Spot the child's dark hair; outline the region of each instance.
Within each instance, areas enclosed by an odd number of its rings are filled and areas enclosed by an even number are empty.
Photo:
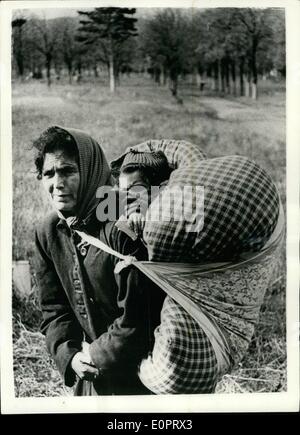
[[[37,151],[35,158],[35,164],[37,172],[37,178],[40,179],[42,178],[42,174],[45,157],[45,154],[49,153],[53,153],[56,151],[61,151],[67,156],[75,159],[78,164],[79,158],[78,149],[75,141],[71,135],[65,130],[59,127],[54,126],[47,129],[33,142],[33,146]]]

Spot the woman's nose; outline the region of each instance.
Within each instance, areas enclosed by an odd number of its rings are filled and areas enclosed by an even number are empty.
[[[57,173],[54,175],[53,182],[53,187],[59,189],[63,188],[64,186],[64,177]]]

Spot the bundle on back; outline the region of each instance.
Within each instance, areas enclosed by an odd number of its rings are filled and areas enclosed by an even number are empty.
[[[144,239],[147,245],[150,261],[161,261],[199,262],[214,260],[231,260],[243,253],[259,251],[271,235],[277,223],[280,203],[276,187],[266,172],[253,161],[238,155],[215,158],[207,158],[198,146],[184,141],[164,140],[151,140],[130,148],[140,151],[153,151],[162,150],[167,157],[170,165],[173,169],[168,185],[152,203],[147,213],[144,231]],[[116,171],[125,156],[121,157],[112,163],[112,168]]]
[[[132,263],[161,287],[167,294],[161,313],[161,324],[155,329],[155,342],[152,352],[140,363],[139,376],[146,387],[156,394],[212,393],[217,382],[224,373],[228,373],[244,356],[252,337],[263,299],[277,261],[284,228],[284,218],[276,186],[266,172],[254,162],[242,156],[228,156],[208,159],[198,146],[184,141],[151,140],[132,147],[140,151],[156,151],[160,149],[165,153],[173,170],[167,185],[153,201],[147,212],[143,236],[148,248],[150,262],[138,262]],[[111,164],[116,175],[126,153]]]
[[[152,203],[148,212],[151,217],[146,223],[144,231],[144,239],[147,243],[150,260],[159,261],[203,261],[232,259],[242,253],[259,251],[268,239],[275,228],[279,212],[279,199],[275,185],[265,171],[256,164],[244,157],[238,156],[227,156],[199,161],[197,165],[180,167],[172,173],[167,188],[162,192],[161,197]],[[202,187],[204,191],[188,190],[197,186]],[[181,211],[190,214],[187,219],[184,214],[179,215]],[[168,211],[170,199],[173,205]],[[170,220],[164,214],[170,214],[171,210]],[[179,221],[176,214],[180,217]]]

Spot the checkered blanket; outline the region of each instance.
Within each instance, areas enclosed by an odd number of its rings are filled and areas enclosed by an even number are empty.
[[[167,297],[164,302],[161,314],[161,324],[155,331],[155,345],[151,354],[148,358],[143,360],[139,368],[139,376],[144,385],[156,394],[175,394],[212,393],[215,388],[218,377],[218,364],[214,350],[207,336],[196,321],[178,304],[172,298]]]
[[[245,254],[236,262],[220,263],[192,264],[153,262],[137,262],[136,266],[165,291],[168,295],[161,313],[161,324],[155,332],[155,344],[152,352],[140,365],[139,375],[143,383],[156,394],[180,393],[205,393],[213,390],[218,380],[224,374],[229,372],[244,356],[250,343],[259,315],[264,296],[278,263],[279,254],[282,248],[284,233],[284,214],[280,203],[279,216],[274,231],[258,254]],[[214,353],[210,353],[213,347]]]
[[[190,264],[138,262],[134,264],[168,293],[161,314],[161,324],[155,331],[155,342],[153,350],[141,363],[139,369],[139,377],[146,387],[156,394],[173,394],[206,393],[213,392],[217,383],[223,375],[230,372],[245,355],[251,341],[265,294],[278,262],[279,253],[281,248],[280,237],[274,240],[273,247],[268,253],[260,253],[251,260],[231,265],[221,264],[219,269],[217,263],[208,265],[206,273],[204,265]]]
[[[242,156],[227,156],[199,161],[196,166],[180,167],[172,173],[168,185],[156,200],[151,203],[146,216],[146,224],[144,230],[144,239],[147,245],[150,260],[158,261],[203,262],[201,261],[232,259],[244,252],[258,252],[268,239],[275,227],[278,218],[279,208],[279,198],[276,187],[266,172],[254,162]],[[203,187],[202,200],[194,189],[190,198],[185,192],[186,185],[196,189],[197,186]],[[189,220],[176,218],[177,211],[186,208],[191,211]],[[191,231],[187,230],[189,222],[194,222],[198,219],[199,230]]]
[[[180,140],[165,139],[159,140],[152,139],[134,146],[128,147],[122,155],[110,163],[112,174],[116,177],[118,177],[120,168],[127,153],[132,149],[142,152],[155,152],[160,150],[164,152],[168,160],[170,167],[174,169],[181,167],[191,166],[206,158],[205,153],[201,150],[199,146],[186,141]]]

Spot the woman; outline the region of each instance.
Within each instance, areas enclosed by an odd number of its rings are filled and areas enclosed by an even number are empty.
[[[78,235],[76,229],[96,237],[120,253],[133,255],[140,260],[147,259],[147,252],[139,240],[133,241],[115,227],[115,222],[98,222],[95,209],[99,203],[96,194],[98,186],[112,185],[110,170],[100,146],[87,134],[80,130],[50,127],[33,143],[38,152],[35,162],[39,178],[43,184],[55,209],[38,227],[36,233],[36,275],[43,317],[41,328],[46,337],[46,344],[67,386],[73,386],[77,378],[75,395],[132,394],[151,394],[137,378],[137,365],[152,347],[154,339],[153,332],[160,320],[160,313],[165,293],[133,267],[127,267],[117,275],[113,273],[117,258],[93,246],[87,246]]]

